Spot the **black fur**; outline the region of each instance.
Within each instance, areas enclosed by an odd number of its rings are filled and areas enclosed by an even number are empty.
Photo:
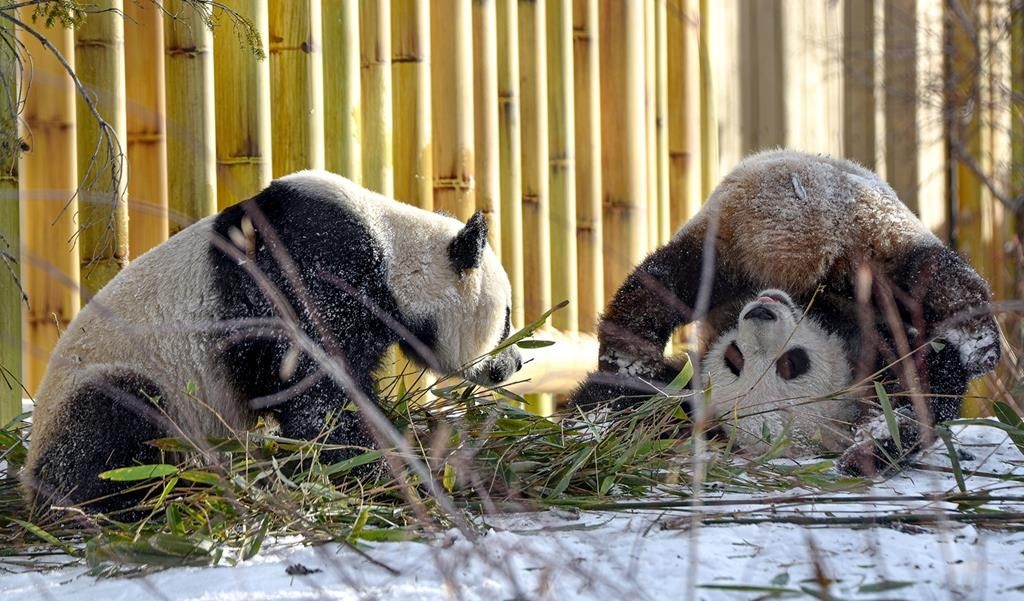
[[[138,374],[124,372],[93,376],[89,381],[79,386],[69,403],[65,419],[75,420],[71,425],[54,424],[60,433],[42,456],[30,480],[37,488],[30,493],[37,511],[49,506],[81,505],[89,511],[109,511],[128,507],[142,499],[143,492],[125,493],[125,483],[100,479],[99,474],[107,470],[139,464],[151,464],[159,461],[160,452],[145,442],[170,435],[168,425],[160,409],[160,391],[154,383]],[[102,439],[89,440],[77,435],[81,431],[104,432]]]
[[[488,228],[482,212],[477,211],[468,221],[465,226],[450,243],[448,248],[449,258],[454,269],[460,273],[479,266],[487,240]]]

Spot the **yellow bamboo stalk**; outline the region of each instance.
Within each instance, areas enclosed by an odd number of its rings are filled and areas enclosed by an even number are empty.
[[[501,221],[500,159],[498,125],[497,40],[496,9],[494,0],[478,0],[473,3],[472,13],[473,17],[474,68],[474,110],[476,207],[485,214],[490,224],[489,241],[500,257],[501,251],[501,228],[497,226]]]
[[[30,148],[22,156],[19,166],[23,257],[22,270],[23,284],[29,300],[25,316],[23,367],[26,385],[33,394],[45,370],[50,354],[61,332],[80,309],[79,268],[75,216],[78,207],[75,192],[77,187],[75,87],[60,62],[33,37],[23,30],[17,36],[33,60],[24,81],[29,82],[22,117],[22,137]],[[34,25],[70,64],[74,64],[74,45],[73,32],[58,25],[49,29],[38,23]],[[22,21],[31,21],[31,9],[19,10]]]
[[[393,4],[391,16],[394,142],[394,185],[396,198],[427,210],[433,210],[433,154],[431,146],[432,127],[431,118],[431,80],[429,0],[398,0]]]
[[[546,14],[548,90],[548,124],[550,204],[551,284],[553,301],[570,300],[570,305],[552,316],[552,325],[562,331],[576,331],[579,323],[577,263],[576,228],[575,106],[573,51],[573,13],[572,0],[548,0]]]
[[[1024,198],[1024,103],[1018,100],[1024,98],[1024,11],[1013,11],[1011,15],[1011,59],[1010,84],[1013,97],[1018,99],[1011,106],[1011,164],[1016,167],[1012,169],[1010,191],[1014,198]],[[1024,298],[1024,260],[1018,260],[1016,265],[1014,298]],[[1015,236],[1018,241],[1024,242],[1024,203],[1020,203],[1015,211],[1014,220],[1016,229]],[[1018,328],[1020,335],[1019,342],[1024,345],[1024,328]],[[1020,251],[1024,255],[1024,248]]]
[[[75,64],[77,75],[88,91],[95,108],[89,107],[85,98],[79,96],[77,104],[77,155],[79,170],[83,180],[79,195],[80,251],[82,285],[88,292],[96,293],[128,263],[128,246],[127,165],[124,154],[126,141],[124,32],[121,0],[100,0],[95,4],[99,11],[89,14],[84,23],[75,30],[76,45]],[[103,133],[93,109],[109,124],[109,129]]]
[[[475,210],[473,93],[472,78],[472,26],[470,0],[436,0],[431,3],[432,88],[434,153],[434,207],[447,211],[462,220],[468,219]]]
[[[605,170],[603,178],[604,200],[604,218],[605,294],[609,299],[635,265],[641,261],[647,249],[647,178],[644,161],[646,153],[645,143],[643,13],[643,3],[602,0],[600,6],[600,59],[602,67],[601,96],[602,118],[602,164],[613,167]]]
[[[656,95],[656,65],[655,54],[657,38],[655,24],[656,0],[649,0],[643,3],[643,59],[644,113],[645,170],[648,195],[646,203],[647,234],[647,251],[659,246],[659,204],[657,184]]]
[[[170,212],[170,231],[172,235],[197,220],[217,212],[214,75],[212,34],[195,8],[186,4],[181,0],[169,0],[163,5],[168,14],[164,19],[166,56],[165,69],[167,90],[173,90],[166,98],[168,193]]]
[[[327,168],[359,183],[362,178],[362,161],[361,140],[362,118],[360,110],[361,94],[361,53],[360,49],[358,3],[353,0],[322,0],[323,29],[326,34],[323,39],[323,72],[330,75],[323,81],[325,112],[325,159]]]
[[[600,70],[598,40],[598,0],[574,0],[574,75],[576,147],[576,236],[578,259],[578,277],[577,294],[579,311],[578,328],[584,332],[594,332],[604,303],[602,235],[602,204],[600,104]]]
[[[391,71],[391,29],[390,0],[360,0],[360,39],[362,63],[363,151],[363,185],[389,197],[394,196],[393,173]]]
[[[301,169],[325,167],[324,108],[321,4],[319,0],[270,0],[269,9],[272,141],[272,154],[273,176],[278,177]]]
[[[667,16],[668,66],[668,87],[671,91],[668,119],[669,135],[669,187],[670,203],[669,228],[672,233],[677,230],[698,211],[702,203],[700,162],[701,152],[701,86],[700,59],[698,50],[699,24],[698,0],[669,0]]]
[[[164,28],[162,11],[154,5],[130,1],[125,6],[125,48],[125,74],[127,106],[127,151],[131,172],[128,185],[129,229],[129,251],[135,258],[168,238],[167,159],[165,113],[164,60]]]
[[[497,0],[498,79],[500,180],[502,262],[509,276],[512,288],[512,322],[517,325],[524,325],[524,286],[522,200],[522,148],[520,102],[519,36],[517,0]]]
[[[671,203],[669,187],[669,152],[668,109],[669,99],[668,74],[667,0],[656,0],[655,9],[655,91],[656,95],[655,112],[655,132],[656,182],[658,205],[658,246],[667,243],[673,231],[671,227]]]
[[[843,68],[844,156],[874,169],[876,158],[876,134],[875,126],[876,108],[875,89],[876,83],[875,52],[875,2],[848,2],[843,5],[844,15]]]
[[[699,13],[700,17],[698,47],[698,53],[700,64],[701,166],[701,197],[706,198],[718,183],[719,163],[718,123],[715,107],[715,88],[710,56],[710,38],[712,34],[715,15],[708,0],[699,0]]]
[[[545,5],[544,1],[519,0],[519,29],[522,135],[524,272],[525,288],[531,292],[525,299],[525,316],[528,321],[536,318],[552,306],[549,210],[549,161]]]
[[[221,27],[214,34],[214,60],[216,111],[217,192],[218,205],[221,210],[253,195],[270,183],[272,172],[272,154],[270,96],[270,69],[268,60],[259,60],[250,47],[240,43],[235,31],[229,27]],[[227,6],[251,22],[259,33],[264,54],[267,50],[269,33],[267,0],[232,0]]]
[[[18,58],[13,45],[3,44],[0,48],[0,324],[4,324],[0,336],[0,425],[6,424],[21,412],[22,383],[22,322],[21,317],[22,303],[20,255],[20,217],[18,191],[18,165],[21,146],[18,125],[18,107],[20,87],[18,79]],[[7,21],[0,23],[0,36],[5,40],[12,40],[14,27]]]

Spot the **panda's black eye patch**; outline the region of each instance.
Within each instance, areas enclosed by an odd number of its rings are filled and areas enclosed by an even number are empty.
[[[794,347],[783,354],[776,362],[776,370],[778,375],[784,380],[790,380],[798,377],[808,372],[810,365],[810,359],[805,349],[798,347]]]
[[[744,365],[744,357],[734,340],[726,349],[724,353],[724,359],[726,366],[735,376],[739,377]]]

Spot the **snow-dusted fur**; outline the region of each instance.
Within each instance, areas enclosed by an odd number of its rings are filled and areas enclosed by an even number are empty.
[[[747,451],[763,453],[784,435],[790,443],[784,451],[791,455],[844,450],[852,443],[851,429],[858,413],[857,404],[849,399],[832,396],[843,392],[850,382],[851,370],[843,338],[824,329],[814,318],[797,308],[787,294],[777,290],[765,290],[742,309],[736,326],[722,333],[705,355],[704,368],[710,375],[711,392],[709,406],[719,425],[738,446]],[[794,371],[791,358],[795,355],[805,362]]]
[[[469,379],[489,385],[508,377],[522,365],[514,347],[469,366],[508,336],[511,295],[509,280],[486,240],[486,225],[479,213],[467,223],[412,207],[370,192],[342,177],[322,171],[304,171],[278,179],[256,197],[195,223],[134,261],[105,286],[72,321],[58,343],[36,397],[31,445],[22,479],[29,495],[56,503],[81,502],[116,491],[95,479],[98,472],[128,463],[153,461],[152,450],[144,441],[162,436],[183,436],[196,440],[250,427],[262,411],[273,411],[287,436],[310,439],[324,432],[329,416],[337,425],[328,442],[372,447],[373,441],[357,412],[346,411],[355,395],[376,400],[372,376],[388,347],[399,341],[424,363],[445,373],[463,372]],[[306,336],[345,361],[358,392],[340,387],[280,329],[291,313]],[[100,509],[124,504],[99,502],[90,507]],[[287,309],[273,302],[275,292],[286,301]]]
[[[990,305],[991,293],[987,284],[965,260],[934,237],[878,175],[850,161],[788,150],[772,150],[750,156],[723,178],[703,207],[667,244],[647,257],[623,283],[605,310],[599,329],[599,367],[573,395],[573,402],[585,407],[627,397],[650,396],[678,373],[680,362],[663,354],[673,330],[694,320],[701,289],[707,292],[707,314],[702,316],[710,340],[735,323],[739,304],[765,288],[783,289],[802,307],[814,297],[817,322],[842,338],[857,379],[883,369],[893,392],[906,392],[919,385],[926,400],[911,421],[900,425],[902,443],[868,440],[843,456],[841,468],[855,473],[871,473],[889,465],[888,456],[902,461],[919,448],[937,422],[958,416],[968,380],[994,369],[1000,355],[999,336]],[[920,381],[916,383],[901,366],[885,371],[901,353],[902,331],[911,332],[906,341],[912,349],[921,349],[912,360]],[[925,343],[936,338],[945,340],[945,349],[934,351]],[[702,283],[707,266],[714,278]]]

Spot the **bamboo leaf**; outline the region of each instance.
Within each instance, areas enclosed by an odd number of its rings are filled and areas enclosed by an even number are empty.
[[[1004,402],[1000,401],[993,402],[993,411],[996,417],[1000,422],[1008,427],[1006,430],[1011,440],[1021,453],[1024,454],[1024,422],[1014,409]]]
[[[692,379],[693,373],[693,368],[688,356],[687,356],[685,365],[668,386],[669,393],[677,393],[685,389]]]
[[[542,348],[554,345],[555,343],[554,341],[542,340],[524,340],[516,343],[516,347],[527,349],[531,349]]]
[[[176,466],[168,464],[148,464],[119,468],[102,472],[98,475],[101,479],[121,482],[136,481],[159,478],[173,474],[179,470]]]
[[[959,458],[956,450],[953,444],[951,434],[948,428],[942,427],[936,427],[937,434],[943,442],[946,448],[951,464],[951,468],[958,487],[962,493],[966,494],[967,490],[962,470],[959,462]]]
[[[858,592],[863,594],[885,592],[904,588],[918,584],[912,581],[892,581],[884,580],[880,582],[860,586],[857,590]]]
[[[383,456],[380,451],[372,450],[360,454],[345,460],[330,465],[323,469],[323,473],[328,476],[331,476],[348,473],[356,468],[376,461]]]
[[[568,306],[569,302],[566,300],[561,302],[544,313],[536,320],[518,331],[507,338],[488,354],[491,356],[496,356],[502,351],[515,344],[531,336],[535,331],[541,327],[550,315],[556,311]]]
[[[882,408],[887,427],[892,437],[897,449],[902,453],[902,446],[899,429],[889,396],[880,382],[875,381],[874,385],[877,397]]]

